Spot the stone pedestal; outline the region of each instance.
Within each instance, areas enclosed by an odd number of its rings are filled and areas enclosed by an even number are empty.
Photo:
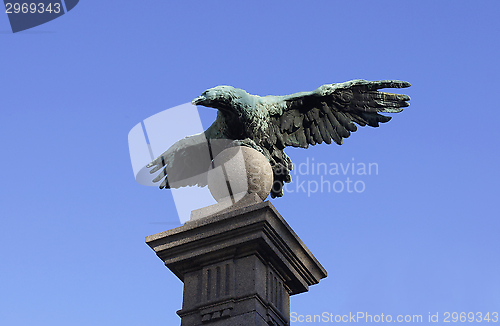
[[[229,210],[197,220],[188,222],[183,226],[147,237],[146,242],[171,271],[184,283],[183,306],[177,313],[182,318],[181,326],[209,325],[217,326],[290,325],[289,296],[307,291],[309,286],[316,284],[327,275],[325,270],[281,216],[270,202],[262,202],[243,207]]]

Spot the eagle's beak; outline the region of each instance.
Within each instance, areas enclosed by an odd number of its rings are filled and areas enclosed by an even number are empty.
[[[192,100],[191,102],[193,105],[197,105],[202,103],[202,102],[206,100],[206,97],[202,95]]]

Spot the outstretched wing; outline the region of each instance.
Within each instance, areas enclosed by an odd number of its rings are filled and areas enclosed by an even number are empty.
[[[207,140],[204,133],[200,133],[192,136],[189,136],[178,141],[162,154],[146,166],[149,168],[153,167],[150,171],[151,174],[155,173],[161,169],[163,169],[152,182],[158,182],[163,179],[160,188],[177,188],[187,186],[205,186],[207,183],[206,173],[210,165],[211,157]]]
[[[188,186],[198,186],[203,187],[207,185],[207,173],[211,165],[212,160],[216,156],[230,144],[231,140],[225,138],[220,126],[222,122],[219,117],[214,124],[203,133],[198,134],[186,137],[178,141],[162,154],[150,163],[147,166],[152,174],[162,170],[153,180],[153,182],[163,181],[160,185],[160,189],[167,188],[178,188]]]
[[[378,112],[396,113],[401,111],[409,105],[406,101],[410,100],[409,96],[405,95],[381,92],[377,90],[384,88],[405,88],[411,86],[408,82],[389,80],[377,81],[373,82],[364,80],[353,80],[345,83],[324,85],[311,92],[298,93],[287,96],[281,97],[283,110],[277,114],[271,116],[275,126],[274,130],[276,138],[282,146],[290,146],[308,148],[309,145],[315,145],[324,142],[329,144],[333,141],[340,145],[343,143],[343,138],[349,137],[351,132],[357,131],[356,123],[362,126],[368,125],[374,127],[378,127],[380,123],[388,122],[391,118],[380,114]]]

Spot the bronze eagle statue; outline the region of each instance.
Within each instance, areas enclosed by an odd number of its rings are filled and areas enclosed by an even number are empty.
[[[377,91],[384,88],[405,88],[411,86],[408,82],[393,80],[370,81],[362,80],[354,80],[342,83],[327,84],[309,92],[301,92],[284,96],[263,96],[251,95],[244,90],[228,86],[218,86],[207,90],[193,100],[192,104],[218,109],[216,120],[205,132],[179,140],[166,151],[147,165],[151,174],[163,169],[153,181],[158,182],[163,179],[160,188],[174,188],[186,186],[207,186],[206,173],[213,158],[225,148],[233,146],[248,146],[260,152],[268,159],[273,171],[274,182],[271,192],[273,198],[283,196],[283,184],[291,181],[292,162],[283,149],[288,146],[307,148],[311,145],[334,142],[341,145],[344,139],[357,130],[356,125],[378,127],[380,123],[386,123],[392,118],[379,113],[395,113],[400,112],[409,105],[410,96]],[[209,156],[205,153],[208,142]]]

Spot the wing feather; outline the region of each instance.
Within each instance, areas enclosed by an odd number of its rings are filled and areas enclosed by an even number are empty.
[[[277,111],[273,113],[279,115],[279,134],[276,130],[275,134],[282,136],[284,146],[302,147],[306,148],[310,145],[320,144],[324,141],[329,144],[333,141],[339,145],[343,143],[343,139],[349,137],[351,133],[357,131],[356,125],[378,127],[380,123],[388,122],[391,118],[378,113],[396,113],[401,111],[408,106],[409,96],[377,91],[382,88],[402,88],[409,87],[410,83],[394,80],[369,81],[363,80],[354,80],[344,83],[323,85],[314,91],[298,93],[286,96],[279,97],[283,104],[284,112]]]
[[[309,145],[307,141],[306,136],[304,132],[304,128],[301,128],[296,131],[296,137],[298,142],[300,146],[300,147],[307,148],[308,148],[308,144]]]
[[[321,144],[323,141],[323,140],[320,134],[319,129],[316,123],[317,122],[313,122],[311,126],[311,130],[314,140],[317,144]]]
[[[305,128],[305,134],[308,145],[309,144],[314,145],[312,146],[316,145],[316,142],[314,140],[312,135],[311,134],[311,129],[309,128]],[[306,146],[305,148],[307,148]]]
[[[331,138],[329,133],[328,132],[326,127],[325,126],[323,119],[319,119],[317,120],[318,126],[320,128],[318,128],[322,138],[327,144],[331,144]]]
[[[334,127],[332,125],[329,119],[330,118],[325,118],[324,121],[326,128],[331,138],[334,141],[338,144],[342,144],[342,139],[336,131]],[[331,141],[330,142],[331,144]]]

